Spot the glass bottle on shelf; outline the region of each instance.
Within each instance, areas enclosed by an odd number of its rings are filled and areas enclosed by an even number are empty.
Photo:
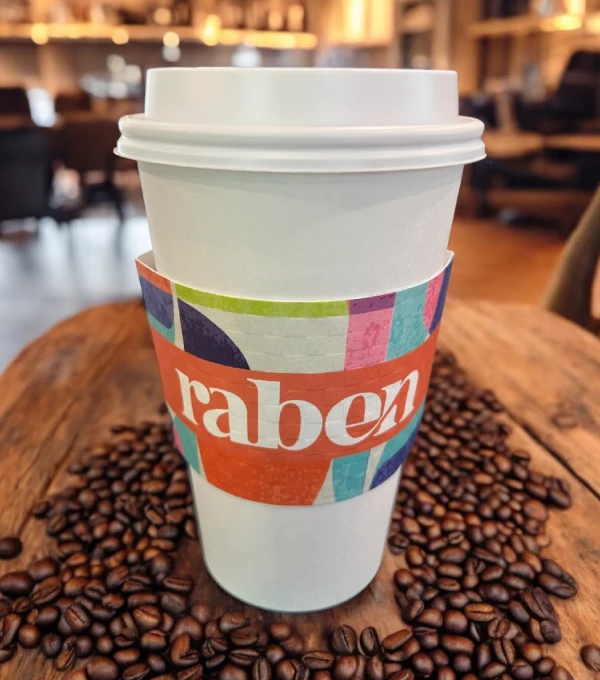
[[[292,0],[287,9],[286,26],[287,30],[293,32],[302,32],[307,30],[307,15],[306,8],[302,0]]]

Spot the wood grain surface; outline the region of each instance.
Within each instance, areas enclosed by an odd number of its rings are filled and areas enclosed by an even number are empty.
[[[533,308],[449,301],[443,324],[441,345],[455,352],[473,383],[493,388],[509,412],[504,416],[513,428],[510,443],[531,451],[533,469],[567,478],[572,487],[573,507],[567,511],[553,511],[547,528],[552,542],[545,554],[558,560],[579,581],[579,594],[574,600],[554,602],[561,618],[563,641],[550,652],[580,680],[593,679],[578,658],[581,645],[600,641],[600,592],[597,575],[600,569],[600,342],[596,338],[547,312]],[[49,553],[52,546],[41,524],[27,515],[35,501],[69,483],[66,468],[87,445],[103,439],[114,422],[133,422],[152,417],[162,396],[144,311],[139,301],[93,308],[58,325],[23,351],[0,379],[0,535],[20,534],[25,546],[22,556],[9,563],[0,563],[0,573],[27,567],[30,562]],[[398,629],[401,623],[393,596],[392,575],[405,561],[387,552],[381,570],[368,588],[350,602],[323,613],[285,616],[306,634],[309,644],[319,645],[330,630],[344,621],[358,628],[374,624],[382,635]],[[243,606],[215,585],[204,568],[199,544],[186,540],[179,554],[179,568],[198,578],[194,599],[213,602],[219,610],[246,610],[266,621],[278,616]],[[19,652],[10,663],[0,667],[0,678],[48,680],[63,677],[36,652]],[[557,413],[572,415],[574,427],[562,429],[555,424]]]

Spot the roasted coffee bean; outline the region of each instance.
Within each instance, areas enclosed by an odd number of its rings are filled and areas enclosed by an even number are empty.
[[[192,579],[188,576],[171,574],[163,579],[161,586],[166,589],[178,593],[186,594],[191,592],[194,584]]]
[[[356,656],[348,655],[342,655],[337,658],[332,673],[334,680],[352,680],[356,675],[358,668],[358,660]]]
[[[167,667],[165,660],[160,656],[156,654],[149,654],[146,659],[146,662],[150,668],[153,673],[157,674],[164,673]],[[116,661],[116,654],[115,659]]]
[[[552,574],[547,573],[538,574],[538,582],[541,587],[549,593],[557,597],[568,599],[575,596],[577,592],[577,588],[576,584],[562,580],[558,577]]]
[[[511,676],[516,680],[531,680],[534,676],[534,669],[527,661],[523,660],[517,660],[511,665],[510,670]]]
[[[13,609],[12,607],[14,613],[23,615],[30,611],[32,607],[32,601],[27,597],[22,596],[13,601]]]
[[[21,540],[17,537],[12,536],[10,537],[0,538],[0,560],[11,560],[17,557],[22,552],[22,545]]]
[[[413,672],[409,669],[405,668],[397,671],[390,675],[386,676],[387,680],[414,680],[415,677]]]
[[[184,613],[187,609],[187,601],[185,597],[179,594],[171,592],[166,592],[161,596],[160,603],[161,607],[167,612],[175,616],[178,616]]]
[[[118,650],[113,656],[113,660],[120,666],[127,666],[132,665],[138,662],[140,658],[140,651],[133,647]]]
[[[453,669],[447,666],[443,666],[438,669],[437,680],[456,680],[456,675]]]
[[[138,629],[143,632],[155,629],[159,626],[161,622],[162,614],[158,607],[151,605],[144,605],[146,606],[139,607],[133,610],[132,615],[134,621]]]
[[[104,655],[108,655],[112,653],[115,647],[115,643],[112,638],[108,635],[103,635],[97,639],[96,644],[96,649],[98,653]]]
[[[244,628],[250,624],[250,619],[242,613],[227,613],[220,618],[218,624],[219,628],[223,633],[228,634],[239,629]]]
[[[519,601],[515,600],[511,600],[508,604],[508,610],[512,618],[520,624],[525,624],[530,620],[530,616],[523,604]]]
[[[12,659],[16,651],[16,645],[11,646],[0,650],[0,665],[6,663]]]
[[[251,672],[252,680],[271,680],[272,676],[272,670],[271,665],[265,657],[260,657],[254,661]]]
[[[304,654],[302,657],[302,661],[309,670],[321,670],[330,669],[333,665],[335,661],[335,655],[332,654],[326,651],[312,651]]]
[[[521,600],[529,612],[539,620],[556,617],[556,613],[546,593],[541,588],[537,587],[530,591],[521,592]]]
[[[60,611],[57,607],[50,605],[52,606],[45,606],[38,610],[34,609],[31,613],[36,612],[35,620],[29,621],[29,615],[28,618],[28,622],[33,623],[39,627],[43,628],[47,628],[54,625],[58,620],[60,615]]]
[[[232,664],[227,664],[219,671],[219,680],[248,680],[248,676],[247,672],[243,669],[236,666]],[[289,678],[288,680],[293,680],[293,678]]]
[[[449,633],[459,635],[465,633],[468,627],[468,619],[461,611],[455,610],[448,610],[444,613],[443,620],[443,628]]]
[[[86,665],[86,672],[89,680],[117,680],[119,677],[119,669],[116,663],[111,659],[105,656],[101,656],[91,659]]]
[[[53,602],[61,596],[63,585],[59,577],[54,576],[46,579],[37,584],[32,596],[32,601],[36,607],[42,606]]]
[[[507,670],[506,666],[496,661],[492,661],[486,667],[481,670],[480,675],[481,680],[492,680],[499,677]]]
[[[62,671],[70,669],[73,665],[75,660],[75,654],[76,636],[70,636],[63,642],[60,651],[54,660],[54,665],[56,669]]]
[[[179,671],[177,675],[177,680],[200,680],[203,676],[203,669],[202,665],[198,664],[194,666],[180,671]]]
[[[380,650],[380,643],[378,634],[375,628],[371,627],[367,627],[361,632],[360,639],[360,645],[364,654],[369,658],[378,654]]]
[[[543,676],[549,676],[555,666],[555,663],[553,659],[549,657],[544,657],[535,664],[535,669],[537,673]]]
[[[372,656],[367,659],[365,667],[365,674],[368,680],[384,680],[384,666],[382,661],[379,656]]]
[[[11,600],[5,599],[0,599],[0,619],[1,619],[8,614],[12,612],[13,608]]]
[[[285,651],[278,645],[271,645],[265,649],[265,656],[272,666],[276,666],[280,661],[284,659],[285,655]]]
[[[497,617],[497,612],[494,606],[484,603],[473,603],[465,606],[464,613],[469,620],[479,623],[489,622],[490,621]]]
[[[227,659],[225,654],[217,654],[207,659],[204,663],[205,667],[208,672],[212,672],[217,670],[221,668],[225,663]]]
[[[9,647],[16,641],[18,632],[22,622],[22,619],[20,615],[14,613],[10,613],[3,618],[0,622],[0,651]]]
[[[91,626],[92,622],[90,614],[82,605],[75,603],[65,611],[64,616],[66,621],[74,632],[81,633],[87,630]]]
[[[574,679],[570,672],[563,667],[558,665],[555,665],[552,671],[551,676],[551,680],[574,680]]]
[[[43,654],[48,658],[54,659],[61,652],[62,646],[62,639],[57,635],[53,633],[49,633],[42,638],[41,645],[41,649]]]
[[[239,666],[246,667],[252,666],[260,655],[259,652],[253,649],[242,648],[230,650],[229,657],[229,661]]]
[[[472,655],[474,648],[474,643],[468,637],[446,634],[442,635],[440,640],[442,648],[446,651],[452,654],[462,653],[463,654]]]
[[[391,634],[382,640],[381,645],[385,653],[386,652],[394,652],[400,649],[407,641],[411,639],[413,634],[411,630],[407,629],[403,629]]]
[[[20,645],[26,649],[31,649],[35,648],[40,644],[41,638],[41,632],[37,626],[29,624],[25,624],[19,629],[18,638]]]
[[[482,596],[487,600],[493,603],[500,604],[506,604],[510,599],[510,595],[507,589],[501,583],[486,583],[481,585],[479,589]]]
[[[419,674],[423,676],[428,677],[434,672],[435,666],[433,661],[430,656],[422,652],[419,652],[413,657],[411,662],[414,670]]]
[[[14,571],[6,574],[0,578],[0,593],[11,597],[26,596],[31,592],[34,586],[34,581],[29,573],[22,571]]]
[[[580,652],[581,658],[587,668],[595,672],[600,672],[600,647],[596,645],[586,645],[581,648]]]
[[[336,653],[343,655],[353,655],[357,650],[357,638],[355,630],[348,625],[344,625],[334,630],[331,636],[331,646]]]
[[[510,666],[515,661],[516,655],[515,647],[511,641],[507,639],[497,639],[492,641],[492,650],[496,660],[505,665]]]
[[[192,640],[188,633],[184,633],[173,640],[169,654],[171,661],[175,666],[184,668],[198,663],[200,659],[200,653],[192,647]]]
[[[425,607],[423,601],[419,599],[411,599],[402,612],[402,617],[405,622],[410,623],[416,619],[423,611]]]
[[[540,626],[541,634],[543,637],[544,641],[550,644],[555,644],[561,640],[561,630],[557,620],[553,619],[548,619],[541,622]]]
[[[304,651],[304,642],[302,637],[298,634],[294,634],[288,638],[280,643],[285,652],[292,656],[297,656],[301,655]]]

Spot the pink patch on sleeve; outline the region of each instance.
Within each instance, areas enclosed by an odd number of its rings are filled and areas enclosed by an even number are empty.
[[[393,311],[393,307],[366,313],[350,314],[346,349],[345,370],[360,368],[380,363],[385,361],[390,333]]]
[[[444,272],[441,273],[430,281],[426,295],[423,313],[423,317],[425,326],[430,332],[437,305],[441,289],[443,284]]]

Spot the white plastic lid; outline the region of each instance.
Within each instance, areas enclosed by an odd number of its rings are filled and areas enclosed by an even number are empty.
[[[267,68],[244,69],[208,67],[152,69],[148,71],[145,113],[122,118],[120,122],[121,137],[117,145],[117,154],[136,160],[186,167],[273,172],[355,172],[400,170],[460,165],[482,159],[486,155],[482,141],[483,125],[480,121],[458,116],[457,74],[452,71],[369,69]]]

